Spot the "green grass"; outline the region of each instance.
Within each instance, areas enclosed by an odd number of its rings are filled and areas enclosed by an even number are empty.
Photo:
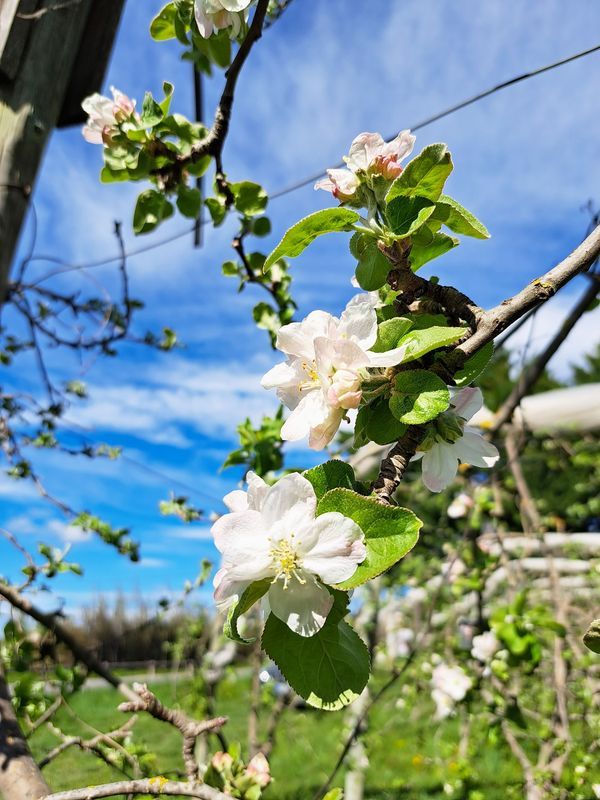
[[[424,717],[410,721],[410,713],[395,706],[399,695],[391,692],[372,713],[366,741],[370,759],[366,796],[377,800],[443,798],[443,784],[459,770],[457,748],[458,734],[456,721],[452,720],[442,724],[432,723],[428,698],[423,699]],[[307,800],[323,782],[336,759],[345,735],[345,715],[304,709],[288,711],[280,724],[277,743],[271,759],[271,767],[275,782],[269,792],[270,797],[285,800]],[[123,775],[92,756],[71,748],[43,770],[54,791],[120,779]],[[477,770],[486,800],[506,800],[508,786],[518,784],[520,779],[519,769],[507,752],[492,746],[479,749],[476,760]],[[156,774],[168,774],[182,769],[179,735],[165,725],[141,714],[134,728],[135,738],[157,754]],[[116,709],[122,697],[111,689],[85,690],[72,698],[71,706],[78,715],[99,730],[106,731],[121,725],[125,717]],[[217,700],[217,712],[230,718],[225,730],[228,739],[246,744],[246,718],[249,700],[249,680],[233,679],[222,683]],[[177,684],[158,684],[152,688],[160,699],[168,705],[179,705],[194,714],[199,699],[190,681],[183,680]],[[42,728],[30,739],[34,755],[38,758],[58,743],[50,730]],[[93,735],[62,709],[55,720],[66,734]],[[473,727],[479,741],[485,741],[482,730],[478,731],[476,718]],[[342,773],[335,781],[342,786]],[[214,739],[213,749],[219,747]]]

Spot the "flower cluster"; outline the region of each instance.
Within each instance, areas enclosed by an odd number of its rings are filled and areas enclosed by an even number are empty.
[[[317,499],[312,484],[300,474],[286,475],[270,488],[257,474],[248,473],[248,491],[236,490],[225,497],[224,501],[230,512],[219,518],[212,528],[216,546],[222,554],[222,566],[214,577],[215,599],[220,606],[235,601],[251,583],[267,579],[271,581],[266,596],[271,612],[301,636],[310,637],[322,628],[333,605],[333,597],[327,588],[349,579],[366,556],[363,532],[355,522],[335,511],[316,516]]]
[[[460,666],[452,666],[442,663],[434,668],[431,679],[432,691],[432,698],[436,706],[436,716],[438,720],[446,718],[453,713],[455,705],[464,699],[472,684],[471,679]]]
[[[327,178],[315,183],[315,189],[322,189],[328,191],[342,203],[364,205],[358,191],[362,185],[372,186],[372,177],[379,176],[388,181],[394,180],[402,171],[401,161],[412,152],[416,137],[407,130],[403,130],[395,139],[386,143],[379,133],[364,132],[358,135],[352,142],[348,156],[344,157],[347,168],[327,169]]]
[[[433,492],[439,492],[451,484],[457,473],[459,462],[483,468],[491,468],[499,460],[499,453],[496,447],[485,439],[475,428],[464,425],[483,407],[483,399],[480,389],[472,387],[453,391],[450,409],[439,416],[433,423],[427,436],[413,460],[422,459],[422,474],[424,485]]]
[[[135,102],[114,87],[110,87],[113,99],[96,93],[86,98],[82,103],[82,107],[88,118],[82,132],[84,137],[89,143],[109,145],[111,141],[112,135],[119,132],[119,125],[130,120],[140,121],[135,111]]]
[[[370,351],[377,338],[377,317],[370,294],[358,294],[349,303],[339,319],[323,311],[314,311],[300,323],[292,323],[279,329],[276,347],[287,355],[287,361],[274,367],[262,378],[262,387],[269,389],[275,388],[282,403],[292,411],[281,431],[283,440],[296,441],[308,436],[311,449],[322,449],[332,440],[348,410],[358,408],[362,398],[362,383],[369,378],[368,368],[385,368],[401,363],[405,351],[402,347],[379,353]]]
[[[198,29],[202,37],[208,38],[215,32],[226,29],[230,29],[231,38],[236,38],[239,34],[247,20],[250,6],[254,0],[195,0],[195,17]]]
[[[263,753],[256,753],[246,766],[239,758],[235,758],[228,752],[219,751],[213,755],[204,777],[205,782],[230,796],[250,800],[258,800],[264,788],[268,786],[272,781],[269,764]]]

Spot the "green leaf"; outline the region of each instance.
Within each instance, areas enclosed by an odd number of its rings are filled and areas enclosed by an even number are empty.
[[[377,340],[371,349],[372,352],[381,353],[396,348],[400,339],[412,328],[414,323],[409,319],[405,317],[395,317],[378,324]]]
[[[467,328],[460,327],[433,326],[419,330],[413,330],[408,333],[399,340],[397,346],[404,346],[406,350],[402,363],[418,359],[433,350],[451,345],[457,341],[467,332]]]
[[[218,197],[209,197],[204,202],[209,211],[212,220],[215,227],[217,227],[222,224],[227,214],[227,208],[225,204],[225,199],[220,196]]]
[[[398,421],[393,415],[390,410],[388,401],[384,398],[378,398],[376,401],[360,408],[357,417],[362,414],[361,422],[364,426],[364,434],[368,440],[375,442],[376,444],[383,445],[396,441],[402,437],[406,430],[406,425]],[[358,419],[354,429],[358,424]]]
[[[238,633],[237,624],[240,616],[247,612],[256,602],[265,595],[271,584],[271,578],[266,578],[260,581],[256,581],[252,583],[246,588],[237,601],[229,610],[226,621],[224,625],[224,634],[235,641],[246,644],[250,644],[255,639],[245,639]]]
[[[150,34],[153,39],[157,41],[163,41],[175,38],[176,34],[175,29],[175,19],[177,15],[177,10],[174,2],[170,2],[162,8],[160,12],[155,16],[150,25]]]
[[[236,209],[241,213],[247,216],[254,216],[262,213],[265,209],[268,202],[268,196],[263,187],[256,183],[248,181],[229,184],[235,199],[234,204]]]
[[[190,187],[184,184],[179,184],[177,191],[177,199],[176,203],[179,210],[184,216],[192,218],[197,218],[200,211],[202,200],[200,191],[196,188]]]
[[[166,81],[163,84],[163,91],[165,96],[159,105],[164,117],[164,116],[168,115],[171,103],[173,93],[174,89],[174,85]]]
[[[269,235],[271,232],[271,223],[268,217],[264,216],[258,218],[253,221],[252,231],[255,236],[262,237]]]
[[[222,263],[222,271],[223,275],[231,277],[238,276],[239,274],[239,268],[238,263],[230,260]]]
[[[228,30],[222,30],[216,35],[213,34],[206,42],[207,47],[211,60],[221,68],[227,68],[231,61],[231,42]]]
[[[379,249],[375,238],[368,236],[361,236],[359,240],[353,245],[353,253],[359,262],[356,269],[356,277],[360,287],[368,291],[375,291],[385,285],[388,274],[392,266],[388,260]]]
[[[340,460],[331,460],[324,463],[302,473],[305,478],[308,479],[314,488],[317,499],[320,499],[325,493],[334,488],[345,487],[353,490],[355,483],[355,476],[352,467],[348,464]]]
[[[142,106],[141,115],[141,126],[145,128],[153,127],[159,123],[163,119],[164,113],[161,107],[154,99],[150,92],[146,92]]]
[[[413,242],[409,255],[409,260],[412,270],[416,272],[421,267],[428,262],[444,254],[455,247],[460,243],[455,237],[451,237],[443,233],[435,233],[430,243],[426,245],[417,244]]]
[[[392,184],[386,196],[386,203],[390,203],[399,196],[408,197],[423,197],[435,202],[440,196],[445,183],[453,168],[451,155],[445,144],[438,143],[429,145],[415,158],[410,162],[399,176]]]
[[[454,376],[455,385],[459,387],[465,386],[471,383],[484,371],[491,359],[494,351],[494,347],[493,342],[489,342],[473,354],[465,363],[462,368]]]
[[[386,214],[390,226],[396,236],[405,238],[412,235],[428,221],[435,209],[435,204],[430,200],[424,197],[397,196],[387,205]]]
[[[490,238],[490,234],[486,227],[470,212],[454,199],[447,195],[441,195],[436,203],[436,208],[432,218],[440,221],[449,228],[457,233],[477,238],[484,239]]]
[[[352,210],[340,207],[320,210],[304,218],[290,228],[289,228],[276,248],[270,253],[265,262],[264,268],[265,272],[278,260],[283,257],[294,257],[299,255],[318,237],[326,233],[351,230],[354,223],[359,219],[359,215]]]
[[[155,190],[150,189],[141,193],[138,197],[134,211],[133,224],[133,229],[136,234],[140,234],[147,233],[153,230],[164,220],[173,215],[173,206],[162,193]]]
[[[355,521],[364,533],[367,550],[367,557],[357,568],[353,576],[348,580],[336,587],[344,590],[354,588],[384,572],[404,557],[416,543],[422,523],[413,512],[401,507],[382,505],[373,497],[366,497],[346,489],[332,489],[318,503],[317,514],[336,511]]]
[[[312,637],[303,637],[291,631],[286,624],[271,613],[267,620],[262,637],[262,647],[279,668],[292,688],[312,706],[326,710],[337,710],[354,701],[362,691],[368,680],[370,668],[368,650],[359,636],[343,619],[347,612],[347,594],[332,590],[335,599],[334,604],[322,629]]]
[[[424,370],[413,370],[411,371],[403,371],[396,376],[395,387],[389,402],[391,412],[400,421],[407,424],[422,424],[435,418],[449,407],[450,395],[447,385],[434,373]]]

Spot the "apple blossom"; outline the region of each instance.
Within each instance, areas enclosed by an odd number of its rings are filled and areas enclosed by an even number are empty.
[[[333,604],[333,597],[325,585],[335,585],[350,578],[366,555],[363,532],[354,521],[337,512],[329,512],[316,516],[317,499],[312,484],[304,477],[296,473],[284,476],[271,488],[255,473],[248,473],[248,492],[238,490],[227,495],[224,500],[230,512],[219,518],[212,528],[216,546],[223,556],[222,565],[214,579],[215,599],[220,606],[240,595],[252,582],[272,578],[266,597],[271,612],[301,636],[310,637],[321,629]]]
[[[473,684],[462,668],[457,666],[451,667],[443,662],[434,668],[431,679],[432,691],[432,698],[436,705],[436,719],[443,719],[451,714],[456,703],[462,701]]]
[[[355,199],[358,188],[370,176],[380,176],[389,181],[394,180],[402,171],[401,161],[412,152],[416,137],[407,130],[403,130],[395,139],[386,143],[379,133],[362,132],[352,142],[349,153],[344,159],[347,165],[346,169],[327,169],[327,178],[316,183],[314,188],[330,191],[334,197],[342,202],[348,202]]]
[[[370,352],[377,338],[377,319],[372,297],[367,294],[358,294],[350,301],[339,319],[323,311],[313,311],[301,322],[286,325],[279,329],[276,347],[287,355],[287,361],[274,366],[262,379],[262,387],[269,389],[276,388],[279,399],[292,411],[282,428],[281,437],[285,440],[294,441],[309,436],[309,446],[313,449],[322,449],[331,441],[348,410],[357,408],[362,398],[362,383],[369,378],[368,368],[388,367],[401,363],[405,350],[401,347],[381,353]]]
[[[203,38],[209,38],[213,33],[226,28],[231,28],[231,35],[237,38],[243,23],[247,19],[249,7],[254,0],[195,0],[195,17],[199,32]]]
[[[86,124],[82,129],[82,133],[86,141],[95,144],[109,144],[111,133],[116,131],[117,125],[129,119],[135,112],[135,102],[114,87],[110,87],[113,99],[96,93],[84,99],[81,104],[83,109],[88,116]]]
[[[490,469],[497,461],[499,457],[498,449],[473,428],[465,425],[484,404],[480,388],[469,387],[461,390],[453,390],[451,409],[441,414],[434,422],[428,435],[413,460],[422,459],[422,469],[423,481],[427,488],[434,492],[439,492],[451,484],[456,475],[459,462]]]
[[[480,662],[486,664],[490,662],[495,654],[500,648],[500,642],[493,631],[487,631],[474,637],[472,643],[471,655]]]

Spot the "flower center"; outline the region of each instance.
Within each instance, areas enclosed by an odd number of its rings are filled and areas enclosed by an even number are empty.
[[[282,577],[285,590],[293,576],[302,584],[306,583],[304,579],[300,577],[298,570],[301,565],[301,561],[295,549],[293,542],[284,539],[275,543],[271,548],[270,552],[276,571],[273,583]],[[292,533],[290,537],[293,541],[295,535]]]
[[[299,391],[314,388],[320,384],[319,377],[316,367],[316,363],[314,359],[312,362],[305,361],[301,362],[301,365],[308,379],[308,380],[299,383],[298,386]]]

